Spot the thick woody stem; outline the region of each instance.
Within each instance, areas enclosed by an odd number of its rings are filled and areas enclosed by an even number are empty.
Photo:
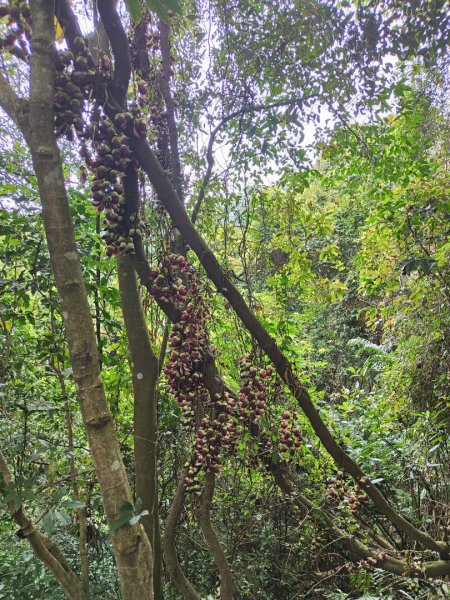
[[[79,405],[86,430],[108,522],[112,524],[121,515],[121,507],[124,502],[133,502],[114,424],[106,398],[100,372],[95,334],[88,300],[81,269],[65,186],[61,160],[54,136],[53,96],[54,92],[54,0],[32,0],[31,7],[33,26],[33,43],[30,111],[30,120],[33,124],[30,147],[43,209],[43,218],[56,286],[61,299],[63,315]],[[143,532],[142,525],[133,527],[124,526],[111,535],[123,598],[138,597],[152,600],[152,557],[150,544]]]
[[[178,559],[176,544],[176,532],[178,524],[183,508],[185,493],[185,480],[188,472],[185,469],[181,474],[175,495],[173,499],[165,525],[165,531],[163,539],[163,546],[166,565],[172,580],[180,594],[187,600],[201,600],[200,594],[186,577],[182,569]]]
[[[143,518],[143,523],[151,541],[153,541],[153,514],[154,496],[156,489],[156,413],[155,395],[159,371],[159,362],[152,349],[146,321],[143,311],[134,269],[129,256],[123,256],[117,257],[117,267],[122,308],[130,353],[134,396],[134,434],[136,481],[136,494],[143,502],[143,508],[149,510],[149,515]]]
[[[134,398],[134,426],[136,489],[138,496],[143,500],[143,507],[151,514],[142,521],[152,544],[154,557],[154,588],[155,600],[162,598],[162,555],[158,508],[157,437],[157,392],[156,387],[162,364],[162,360],[154,354],[152,347],[137,285],[135,269],[133,265],[137,260],[147,266],[145,273],[149,272],[140,237],[135,235],[139,258],[135,256],[119,256],[117,262],[121,299],[132,363]],[[139,213],[140,201],[137,177],[134,167],[130,165],[124,181],[127,214]],[[175,553],[175,559],[171,562],[176,565],[177,573],[182,573],[181,581],[186,580]],[[160,302],[160,305],[169,309],[174,305]],[[167,338],[162,344],[161,351],[166,347]]]
[[[211,507],[213,499],[215,486],[215,472],[209,471],[205,477],[205,484],[200,499],[200,504],[197,513],[199,523],[219,573],[221,581],[220,586],[220,594],[221,600],[233,600],[233,592],[232,573],[226,557],[226,555],[211,521]]]
[[[108,36],[114,58],[113,90],[116,97],[121,104],[125,105],[131,72],[131,63],[128,39],[116,10],[115,2],[111,0],[98,0],[97,6],[103,25]]]

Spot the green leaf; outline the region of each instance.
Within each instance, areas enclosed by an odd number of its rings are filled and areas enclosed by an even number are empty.
[[[68,494],[68,490],[66,487],[62,487],[56,491],[53,495],[53,499],[55,503],[59,502],[64,496]]]
[[[84,503],[76,500],[66,500],[62,502],[62,506],[63,506],[70,509],[82,508],[86,505]]]
[[[42,522],[42,530],[48,535],[49,535],[53,532],[54,528],[54,520],[53,513],[49,512],[43,517]]]
[[[71,521],[70,517],[67,513],[60,511],[55,511],[55,517],[58,522],[63,526],[67,526]]]
[[[14,487],[14,489],[9,491],[5,496],[4,498],[5,502],[9,502],[13,500],[14,500],[17,495],[17,491]]]
[[[169,11],[176,13],[181,13],[181,8],[178,0],[145,0],[147,5],[148,9],[156,13],[161,20],[165,23],[168,23],[170,19],[169,16]]]
[[[134,525],[136,525],[139,521],[141,517],[141,514],[133,516],[129,521],[129,524],[133,526]]]
[[[20,494],[18,494],[14,499],[14,503],[13,501],[15,511],[18,511],[22,504],[23,500],[23,496]]]
[[[110,532],[113,532],[117,530],[122,527],[129,522],[132,517],[132,513],[128,512],[126,512],[126,513],[122,515],[117,519],[110,525]]]
[[[142,18],[142,6],[140,0],[124,0],[128,11],[131,18],[135,24],[139,24]]]
[[[27,488],[22,490],[22,494],[23,498],[29,500],[33,500],[35,496],[35,494],[33,490]]]

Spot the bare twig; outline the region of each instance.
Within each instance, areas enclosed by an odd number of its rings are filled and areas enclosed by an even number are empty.
[[[275,102],[267,105],[259,105],[242,107],[223,118],[211,132],[206,152],[207,169],[203,178],[197,198],[195,202],[191,217],[192,224],[195,224],[206,192],[207,187],[210,181],[214,164],[213,147],[217,136],[227,123],[237,117],[242,117],[243,115],[258,112],[265,112],[275,108],[298,105],[300,102],[299,98]]]

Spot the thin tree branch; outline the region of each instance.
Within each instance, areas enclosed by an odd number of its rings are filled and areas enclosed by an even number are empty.
[[[210,135],[206,153],[206,158],[208,167],[202,181],[198,195],[192,212],[191,219],[192,223],[195,224],[202,204],[205,196],[206,190],[211,178],[214,165],[213,147],[217,136],[224,127],[228,123],[236,117],[251,113],[268,111],[274,108],[297,105],[301,102],[297,99],[276,102],[266,105],[258,105],[240,108],[223,118],[213,130]]]
[[[350,126],[348,122],[339,112],[334,109],[330,103],[327,103],[328,108],[341,123],[345,129],[347,129],[363,147],[367,155],[373,157],[373,152],[367,143],[359,134],[354,128]]]
[[[0,74],[0,105],[23,134],[27,142],[30,140],[31,132],[29,122],[29,104],[20,98],[12,89],[7,80],[1,72]]]
[[[7,503],[11,517],[20,526],[21,535],[28,540],[34,551],[38,559],[42,561],[49,569],[53,574],[63,589],[68,598],[72,600],[87,600],[87,596],[81,582],[73,572],[56,543],[38,530],[30,517],[22,506],[15,510],[13,499]],[[10,486],[14,483],[8,467],[3,455],[0,450],[0,472],[3,477],[3,483],[0,479],[0,490],[4,492],[6,486]]]

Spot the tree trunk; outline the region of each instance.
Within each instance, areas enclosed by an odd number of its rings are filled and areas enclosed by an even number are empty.
[[[152,348],[137,284],[135,271],[129,256],[118,256],[117,267],[123,315],[131,357],[131,366],[134,396],[134,450],[135,460],[136,494],[142,501],[143,508],[149,511],[149,515],[142,518],[143,525],[152,544],[154,560],[154,587],[156,600],[162,598],[161,585],[161,548],[158,513],[157,474],[157,384],[159,372],[159,361]]]
[[[54,0],[33,0],[31,4],[33,27],[32,77],[30,105],[30,121],[32,125],[30,148],[42,204],[44,225],[56,284],[62,305],[62,310],[78,399],[89,442],[107,519],[110,526],[120,515],[123,502],[132,502],[131,492],[127,478],[113,421],[106,398],[99,368],[96,340],[73,229],[60,158],[54,135],[53,96],[54,82]],[[123,599],[153,599],[152,580],[152,558],[151,545],[141,525],[132,527],[125,525],[111,534]]]

